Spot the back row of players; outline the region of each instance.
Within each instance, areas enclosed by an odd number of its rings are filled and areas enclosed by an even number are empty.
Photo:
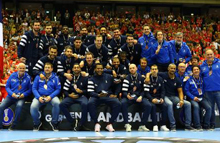
[[[219,105],[220,100],[216,100],[220,97],[219,90],[219,60],[215,58],[212,50],[206,50],[206,60],[201,67],[202,73],[198,65],[198,59],[185,56],[180,53],[186,53],[188,48],[182,40],[182,33],[177,33],[175,43],[176,58],[173,58],[173,54],[171,44],[163,40],[163,36],[161,31],[156,33],[157,41],[152,45],[149,44],[153,38],[151,33],[140,38],[139,41],[143,40],[144,50],[138,43],[134,44],[132,35],[128,35],[125,44],[115,51],[120,54],[118,57],[113,54],[113,58],[109,58],[109,50],[103,44],[103,36],[96,36],[95,43],[84,49],[84,54],[80,54],[83,46],[81,37],[75,37],[73,46],[66,46],[63,55],[57,57],[59,49],[56,45],[49,46],[49,54],[44,56],[38,60],[34,66],[30,63],[33,62],[34,58],[29,59],[22,55],[21,60],[27,64],[19,64],[18,72],[12,74],[7,83],[6,88],[9,94],[0,107],[2,114],[4,109],[14,103],[22,102],[24,97],[30,94],[31,90],[30,85],[30,77],[25,74],[23,70],[28,69],[29,75],[36,76],[32,87],[32,91],[35,96],[31,106],[31,112],[34,122],[34,130],[38,130],[42,124],[38,117],[38,113],[39,107],[49,102],[53,105],[53,119],[51,123],[53,130],[58,130],[58,116],[60,108],[67,118],[69,122],[73,123],[74,119],[69,114],[68,107],[75,103],[80,103],[82,107],[82,117],[80,121],[73,129],[78,130],[85,128],[83,125],[86,120],[87,110],[89,111],[91,117],[95,123],[95,131],[100,131],[101,127],[97,120],[96,113],[96,107],[101,103],[105,103],[110,106],[112,110],[110,122],[106,127],[107,130],[114,131],[112,124],[115,120],[121,110],[122,112],[125,124],[126,131],[131,131],[131,126],[128,122],[128,113],[127,109],[130,104],[138,103],[142,105],[143,113],[142,121],[138,130],[143,131],[150,131],[145,127],[149,114],[151,113],[153,124],[153,131],[158,131],[156,116],[156,106],[161,109],[162,114],[161,131],[169,131],[165,124],[167,116],[170,122],[170,127],[171,131],[176,131],[176,124],[173,112],[173,106],[183,107],[185,115],[185,130],[195,130],[191,125],[191,104],[193,107],[193,124],[196,129],[201,131],[202,127],[200,119],[200,106],[206,110],[205,117],[203,121],[203,128],[210,130],[214,128],[215,122],[214,107],[215,101]],[[21,50],[27,51],[32,48],[23,47],[35,41],[28,41],[27,35],[24,35],[17,53],[22,53]],[[194,67],[188,67],[188,71],[192,74],[187,76],[185,63],[191,59]],[[61,104],[57,97],[57,96],[63,88],[65,97]],[[137,65],[142,54],[147,58],[141,58],[139,68]],[[149,60],[152,65],[150,69],[146,66]],[[16,127],[16,118],[10,129]],[[144,31],[148,31],[149,27],[144,25]],[[161,72],[168,70],[168,72],[158,73],[158,68]],[[113,33],[120,32],[116,28]],[[178,72],[176,72],[176,64],[178,64]],[[15,112],[19,115],[20,108]],[[184,95],[186,95],[188,100],[184,100]],[[113,38],[110,43],[117,40]],[[114,47],[108,46],[113,51]],[[123,37],[119,36],[119,42]],[[179,45],[177,39],[181,39]],[[152,64],[155,60],[157,65]],[[35,50],[39,48],[31,47]],[[31,65],[34,70],[30,70]],[[151,57],[148,59],[148,53]],[[206,97],[203,96],[206,91]],[[132,61],[129,65],[129,60]],[[149,51],[145,53],[142,51]]]

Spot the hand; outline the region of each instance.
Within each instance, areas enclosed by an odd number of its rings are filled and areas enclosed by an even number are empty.
[[[113,77],[116,78],[117,76],[116,72],[114,71],[116,70],[112,70]]]
[[[45,80],[47,78],[42,74],[40,74],[40,78],[41,80]]]
[[[70,81],[71,81],[73,77],[72,74],[68,73],[64,73],[64,76]]]
[[[13,98],[17,99],[17,96],[14,92],[12,95]]]
[[[160,99],[160,104],[163,104],[164,102],[164,101],[161,97]]]
[[[104,93],[101,93],[97,95],[100,97],[106,97],[108,95]]]
[[[133,41],[134,44],[137,44],[138,42],[135,38]]]
[[[72,94],[69,94],[69,98],[70,97],[74,99],[80,98],[78,97],[80,96],[74,93],[70,93]]]
[[[114,95],[112,94],[108,97],[113,98],[117,98],[117,95]]]
[[[22,94],[18,97],[20,98],[24,98],[24,94]]]
[[[76,59],[78,59],[78,55],[75,53],[73,53],[72,56],[73,57]]]
[[[2,94],[0,91],[0,96],[1,98]]]
[[[88,75],[89,74],[83,71],[81,71],[81,75],[84,77],[87,77]]]
[[[198,97],[194,97],[194,101],[199,102],[200,101]]]
[[[106,64],[106,69],[112,70],[111,69],[113,68],[111,66],[107,65]]]
[[[26,58],[22,57],[19,59],[21,61],[19,62],[26,63]]]
[[[184,101],[182,100],[180,100],[179,105],[180,103],[180,107],[181,109],[184,104]]]
[[[40,103],[44,103],[46,101],[42,100],[45,98],[44,97],[40,97],[39,99]]]
[[[46,102],[50,102],[52,98],[49,96],[46,97]]]
[[[130,96],[130,92],[128,95],[127,93],[127,97],[129,100],[133,100],[134,98]]]
[[[159,44],[155,54],[158,54],[161,48],[161,46]]]
[[[182,80],[185,82],[191,77],[187,76]]]
[[[158,104],[158,101],[155,97],[153,100],[152,98],[152,103],[157,104]]]
[[[81,94],[82,93],[84,92],[78,88],[74,89],[76,90],[76,92]]]
[[[84,66],[84,61],[81,61],[79,65],[80,65],[81,68],[85,67]]]
[[[142,102],[142,96],[141,96],[137,98],[136,102]]]
[[[112,36],[109,34],[107,34],[107,39],[112,39]]]

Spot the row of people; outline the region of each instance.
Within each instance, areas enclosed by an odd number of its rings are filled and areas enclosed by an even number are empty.
[[[2,114],[6,108],[15,102],[17,104],[15,120],[10,129],[12,129],[16,126],[18,118],[20,114],[22,105],[24,104],[24,98],[31,94],[31,89],[35,97],[32,102],[30,111],[34,121],[34,130],[37,131],[42,124],[39,119],[39,115],[38,113],[40,106],[50,103],[53,105],[51,125],[54,131],[58,131],[58,117],[60,110],[63,112],[69,122],[73,123],[74,119],[70,115],[68,108],[75,103],[80,103],[82,108],[82,116],[80,121],[74,129],[79,130],[83,128],[83,125],[86,120],[87,109],[95,123],[95,131],[99,132],[101,127],[97,120],[96,107],[103,102],[111,107],[111,118],[108,125],[107,124],[106,129],[112,132],[114,129],[112,125],[121,109],[125,124],[126,131],[131,131],[131,126],[128,122],[128,113],[127,109],[130,104],[141,104],[143,111],[142,122],[138,130],[141,131],[150,131],[146,127],[148,117],[151,112],[153,124],[153,131],[158,131],[156,116],[156,109],[157,105],[161,109],[162,115],[161,131],[169,131],[165,124],[166,123],[167,113],[170,123],[170,127],[171,131],[176,131],[176,126],[173,109],[174,106],[183,107],[185,115],[185,130],[196,130],[191,127],[191,103],[193,107],[193,111],[194,127],[201,132],[202,128],[200,121],[199,106],[200,106],[206,110],[203,128],[210,130],[212,129],[214,124],[213,103],[216,100],[210,100],[210,95],[204,96],[204,92],[207,91],[207,81],[210,82],[210,77],[215,75],[217,71],[218,65],[213,66],[211,70],[206,69],[206,63],[201,66],[202,70],[201,75],[199,66],[196,65],[192,67],[192,75],[188,80],[180,74],[183,63],[179,64],[178,68],[180,72],[176,73],[176,64],[170,64],[168,68],[168,72],[158,73],[158,65],[151,65],[151,72],[146,75],[146,78],[137,73],[137,68],[135,64],[129,64],[129,73],[125,78],[120,87],[116,76],[104,73],[104,67],[101,63],[97,63],[94,70],[95,74],[90,78],[83,75],[79,64],[75,63],[73,66],[73,77],[70,79],[66,79],[63,88],[65,97],[61,104],[57,96],[61,90],[61,85],[58,76],[53,72],[53,64],[48,62],[44,64],[44,72],[41,73],[44,77],[37,75],[31,88],[31,79],[25,71],[25,65],[21,63],[18,67],[18,71],[12,74],[6,84],[6,89],[8,93],[7,97],[0,106]],[[214,59],[214,55],[212,50],[206,50],[207,59],[207,63],[214,60],[213,64],[219,64],[218,59]],[[188,101],[183,99],[185,94],[188,98]],[[216,86],[211,88],[217,88]],[[122,93],[120,97],[120,92]]]
[[[40,32],[40,23],[36,21],[33,25],[33,30],[30,31],[23,35],[18,48],[18,56],[22,62],[26,63],[29,75],[33,76],[34,74],[32,70],[35,65],[39,59],[47,54],[50,46],[57,45],[58,49],[57,55],[60,56],[64,50],[66,46],[70,45],[72,47],[75,58],[84,59],[85,53],[89,51],[93,53],[95,59],[99,59],[105,67],[109,59],[110,59],[122,51],[125,51],[127,54],[127,59],[132,63],[138,65],[141,57],[145,57],[147,60],[149,65],[158,64],[160,71],[167,71],[168,63],[176,63],[183,62],[188,63],[192,56],[189,48],[183,40],[183,33],[179,32],[176,35],[176,39],[169,42],[164,40],[163,31],[157,31],[154,38],[149,26],[145,25],[143,27],[143,36],[136,40],[134,38],[131,34],[126,37],[122,36],[119,28],[115,28],[113,37],[108,34],[105,27],[100,27],[100,35],[97,35],[96,37],[88,35],[88,31],[86,27],[83,27],[80,32],[81,36],[81,41],[78,36],[70,37],[68,33],[68,27],[64,26],[61,34],[56,38],[51,35],[52,27],[49,23],[45,28],[46,34],[41,36]]]

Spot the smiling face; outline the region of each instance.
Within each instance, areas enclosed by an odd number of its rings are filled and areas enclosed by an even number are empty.
[[[95,70],[96,74],[100,76],[101,75],[103,74],[103,65],[96,65]]]

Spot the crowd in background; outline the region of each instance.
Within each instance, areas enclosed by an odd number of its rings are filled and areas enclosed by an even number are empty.
[[[2,10],[3,20],[3,31],[4,53],[4,72],[1,83],[5,84],[10,74],[16,71],[16,66],[19,62],[17,55],[17,45],[18,45],[22,35],[26,32],[32,29],[32,23],[35,19],[41,21],[41,33],[44,34],[45,32],[44,28],[47,23],[51,22],[53,29],[53,34],[55,38],[61,33],[63,25],[73,25],[73,27],[68,27],[71,29],[69,34],[72,36],[79,34],[80,29],[84,26],[88,27],[89,35],[97,35],[100,33],[99,28],[104,25],[107,29],[107,33],[113,36],[113,28],[119,27],[122,35],[133,34],[135,39],[137,39],[142,36],[142,26],[146,24],[150,26],[151,30],[154,34],[158,30],[163,30],[164,37],[168,42],[174,38],[174,34],[181,31],[184,35],[184,40],[190,48],[192,55],[200,58],[200,64],[204,59],[204,49],[209,48],[213,49],[216,57],[219,57],[220,26],[220,22],[218,18],[209,16],[191,16],[191,18],[187,20],[182,16],[179,15],[177,16],[171,13],[168,15],[158,13],[150,14],[146,12],[142,15],[138,15],[130,13],[126,13],[116,14],[113,16],[110,12],[106,12],[105,14],[90,12],[86,10],[76,12],[72,20],[67,9],[63,15],[57,10],[56,17],[56,21],[52,21],[43,9],[43,11],[37,10],[39,11],[29,10],[27,9],[16,12],[10,12],[4,9]],[[4,91],[1,91],[5,97],[8,94]]]

